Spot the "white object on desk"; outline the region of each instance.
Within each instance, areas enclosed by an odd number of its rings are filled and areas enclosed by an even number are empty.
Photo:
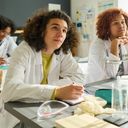
[[[78,63],[81,69],[85,75],[87,75],[88,61],[88,57],[80,58],[82,57],[75,57],[75,59]]]
[[[79,97],[78,99],[70,100],[62,100],[65,102],[71,105],[74,105],[79,103],[83,101],[84,101],[84,96]]]

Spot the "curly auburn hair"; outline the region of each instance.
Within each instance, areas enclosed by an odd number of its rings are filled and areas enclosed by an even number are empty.
[[[68,15],[62,11],[58,10],[48,11],[40,10],[36,15],[29,19],[29,21],[27,23],[25,28],[24,29],[24,37],[25,41],[29,44],[30,47],[35,49],[37,52],[45,48],[46,47],[44,39],[45,35],[46,27],[49,21],[54,18],[58,18],[63,20],[66,21],[66,22],[68,26],[68,31],[66,35],[66,38],[63,43],[61,47],[53,52],[56,54],[59,54],[61,48],[66,55],[70,49],[71,50],[78,45],[79,41],[79,37],[75,26]]]
[[[121,9],[115,8],[110,8],[112,9],[108,9],[103,12],[102,13],[98,15],[96,25],[97,33],[96,33],[98,37],[99,38],[103,40],[108,40],[110,36],[111,32],[110,34],[110,25],[114,18],[118,16],[119,15],[123,15],[123,16],[125,20],[125,22],[128,28],[128,14]]]

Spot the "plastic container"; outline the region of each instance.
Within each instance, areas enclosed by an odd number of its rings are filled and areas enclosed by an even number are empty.
[[[0,65],[0,90],[4,89],[3,88],[3,87],[5,80],[6,75],[8,67],[8,65],[6,64],[2,65]]]

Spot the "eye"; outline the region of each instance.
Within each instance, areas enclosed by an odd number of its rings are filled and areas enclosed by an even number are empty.
[[[52,28],[50,29],[55,30],[59,30],[59,27],[55,25],[54,25],[50,27]]]
[[[113,25],[118,25],[120,23],[118,22],[113,22]]]
[[[125,24],[125,21],[124,20],[120,23]]]
[[[66,33],[67,33],[67,29],[63,29],[63,32]]]

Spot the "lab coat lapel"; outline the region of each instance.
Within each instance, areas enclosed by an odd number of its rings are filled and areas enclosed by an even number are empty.
[[[36,65],[40,67],[37,68],[40,70],[36,71],[40,74],[37,76],[41,78],[38,79],[42,80],[43,74],[43,70],[42,57],[42,52],[41,51],[37,53],[36,52],[35,59],[35,67]]]
[[[42,55],[41,51],[39,52],[37,52],[35,57],[37,58],[35,58],[36,62],[35,60],[36,64],[42,64]]]
[[[49,74],[55,69],[59,62],[59,55],[53,54],[52,60],[49,72]]]

